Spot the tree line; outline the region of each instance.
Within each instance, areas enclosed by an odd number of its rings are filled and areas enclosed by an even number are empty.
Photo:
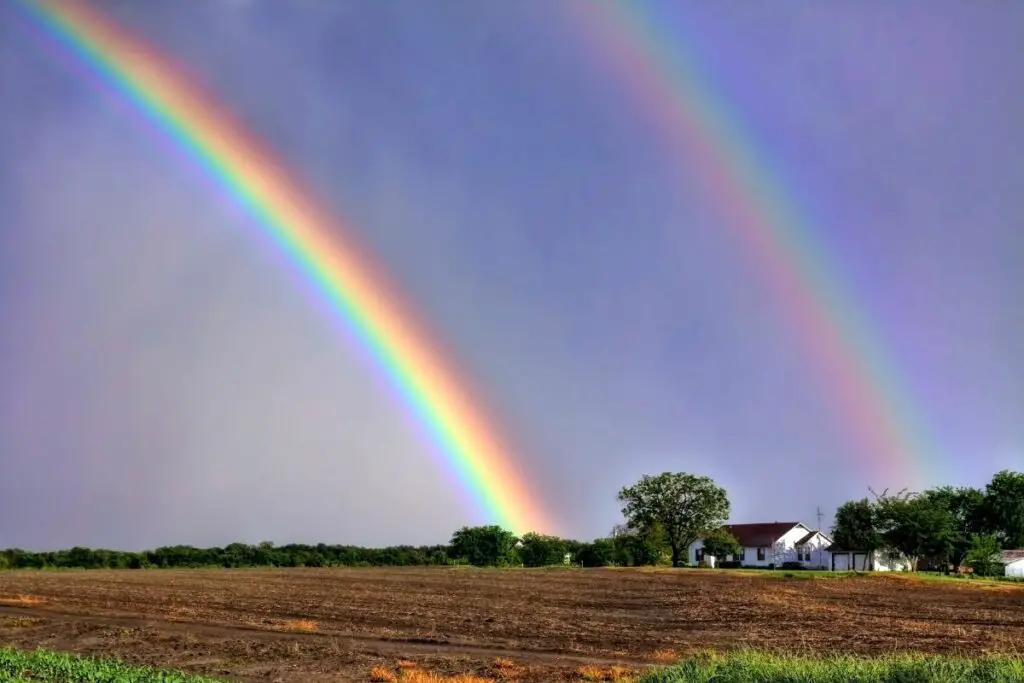
[[[898,552],[907,557],[914,572],[920,568],[947,572],[965,566],[980,575],[1002,574],[1003,569],[998,560],[1001,550],[1024,548],[1024,473],[1005,470],[996,473],[984,488],[945,486],[912,493],[904,490],[892,495],[886,490],[879,494],[871,491],[871,497],[845,503],[837,509],[832,539],[843,549],[868,551],[885,550]]]
[[[497,525],[463,527],[452,534],[448,544],[427,546],[401,545],[381,548],[320,544],[233,543],[224,547],[166,546],[139,552],[84,548],[42,552],[11,549],[0,551],[0,569],[84,568],[317,567],[424,566],[454,565],[543,567],[570,562],[578,566],[687,566],[687,548],[701,538],[707,554],[722,558],[739,550],[739,543],[723,528],[731,509],[726,491],[707,476],[669,472],[646,476],[617,492],[624,520],[609,536],[585,542],[532,532],[519,536]],[[995,573],[1000,568],[996,560],[1001,549],[1024,547],[1024,474],[1002,470],[984,489],[941,487],[918,493],[872,493],[873,498],[846,502],[838,508],[831,538],[844,549],[862,551],[893,550],[908,556],[914,570],[924,568],[945,570],[966,564],[979,574]]]

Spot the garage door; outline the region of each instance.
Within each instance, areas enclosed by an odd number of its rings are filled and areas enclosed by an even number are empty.
[[[837,571],[849,571],[849,554],[834,554],[833,557],[834,569]]]
[[[1024,561],[1017,561],[1006,566],[1006,576],[1011,577],[1024,578]]]

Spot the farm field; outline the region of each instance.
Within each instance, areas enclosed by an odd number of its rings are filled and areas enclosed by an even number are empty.
[[[443,674],[470,673],[493,679],[513,677],[521,681],[580,680],[601,670],[638,671],[699,650],[765,649],[780,652],[882,654],[909,651],[973,655],[1020,652],[1024,634],[1024,585],[928,580],[880,575],[831,579],[790,579],[755,574],[685,570],[476,570],[460,568],[346,569],[314,569],[18,571],[0,573],[0,643],[116,657],[130,663],[175,668],[215,677],[256,681],[367,681],[372,668],[395,669],[400,662]]]

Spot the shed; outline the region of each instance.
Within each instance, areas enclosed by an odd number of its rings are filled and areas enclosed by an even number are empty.
[[[1006,550],[1002,552],[1002,561],[1005,566],[1005,577],[1024,578],[1024,549],[1018,549],[1016,550]]]

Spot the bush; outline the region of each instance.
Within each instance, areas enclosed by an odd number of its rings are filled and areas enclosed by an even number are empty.
[[[742,563],[739,561],[724,561],[717,564],[718,567],[724,569],[736,569],[742,567]]]
[[[782,569],[797,570],[804,570],[805,566],[801,563],[796,561],[786,561],[782,563]]]

